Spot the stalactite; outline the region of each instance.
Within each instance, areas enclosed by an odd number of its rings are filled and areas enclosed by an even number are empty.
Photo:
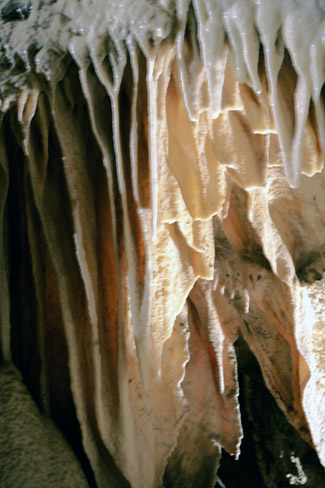
[[[214,486],[222,448],[238,458],[242,434],[238,396],[237,365],[234,343],[242,336],[258,360],[266,384],[291,424],[317,451],[321,464],[325,464],[324,418],[323,275],[324,149],[324,7],[320,1],[204,1],[110,2],[33,0],[27,9],[2,10],[0,98],[2,115],[0,134],[0,282],[1,357],[6,361],[13,359],[23,373],[29,362],[38,387],[31,391],[40,408],[55,416],[76,417],[81,428],[82,446],[99,486],[130,486],[140,488],[167,486]],[[12,319],[11,294],[22,294],[14,255],[7,250],[14,238],[22,242],[31,265],[19,273],[30,273],[32,302],[21,301],[21,328],[28,327],[27,310],[32,309],[35,331],[29,354],[18,363],[19,335]],[[17,193],[27,231],[13,226]],[[318,275],[310,282],[302,277],[314,260]],[[69,375],[60,392],[60,380]]]

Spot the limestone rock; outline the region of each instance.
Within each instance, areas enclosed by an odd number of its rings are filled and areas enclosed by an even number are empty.
[[[235,341],[242,336],[259,363],[265,383],[293,428],[315,449],[321,463],[325,466],[324,299],[325,194],[324,43],[325,10],[323,1],[214,0],[135,1],[79,0],[32,0],[28,3],[1,2],[0,77],[1,120],[0,137],[0,284],[1,358],[16,363],[38,406],[52,416],[72,440],[72,422],[81,430],[78,455],[87,457],[99,487],[155,488],[164,485],[206,488],[215,484],[222,448],[238,458],[242,436]]]
[[[0,385],[1,391],[0,414],[0,483],[2,488],[10,488],[14,487],[29,488],[45,486],[52,488],[61,487],[72,488],[86,488],[88,484],[81,468],[73,454],[69,445],[50,418],[40,414],[22,381],[21,376],[12,364],[2,364],[0,370]]]

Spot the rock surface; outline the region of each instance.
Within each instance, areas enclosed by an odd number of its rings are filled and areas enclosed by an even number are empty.
[[[21,378],[21,376],[11,364],[2,364],[0,368],[0,387],[1,391],[0,414],[0,484],[2,488],[31,488],[44,486],[51,488],[85,488],[89,486],[80,465],[73,454],[69,445],[50,418],[40,414]]]
[[[235,342],[242,336],[258,361],[266,385],[291,425],[316,451],[321,463],[325,466],[325,352],[324,329],[325,177],[323,161],[325,142],[324,85],[324,4],[320,1],[171,1],[101,1],[33,0],[28,3],[1,2],[0,81],[1,105],[0,158],[0,308],[2,360],[16,363],[38,407],[51,414],[70,440],[79,432],[74,450],[88,459],[99,487],[155,488],[163,485],[205,488],[215,485],[222,449],[237,457],[242,437]],[[257,460],[264,483],[282,483],[284,473],[270,470],[268,455],[261,454]],[[251,416],[258,416],[261,408],[251,400],[258,379],[243,379],[244,398]],[[305,479],[295,451],[290,449],[290,461],[297,469],[288,482]],[[275,435],[271,442],[281,457],[283,441]],[[256,418],[255,429],[265,428]],[[257,440],[261,453],[267,449]]]

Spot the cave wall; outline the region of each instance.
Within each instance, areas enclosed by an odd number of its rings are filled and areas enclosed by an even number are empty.
[[[238,458],[242,436],[236,342],[243,339],[256,358],[265,383],[289,423],[325,464],[323,297],[325,261],[323,145],[324,141],[323,40],[324,8],[320,2],[226,2],[153,2],[79,2],[32,1],[28,6],[6,5],[1,9],[1,81],[0,183],[1,359],[16,364],[42,416],[51,416],[70,442],[91,483],[101,486],[136,487],[180,486],[207,487],[216,484],[222,449]],[[256,462],[264,483],[276,483],[276,473],[268,477],[262,453]],[[242,381],[244,400],[248,404],[258,378]],[[252,402],[246,415],[259,416],[261,409]],[[303,21],[307,35],[299,36]]]

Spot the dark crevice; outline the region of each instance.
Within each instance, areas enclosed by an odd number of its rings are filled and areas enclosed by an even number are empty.
[[[8,113],[5,117],[3,125],[7,151],[10,162],[9,169],[9,187],[6,205],[6,214],[8,222],[8,230],[10,302],[11,348],[13,362],[22,374],[24,382],[41,412],[44,411],[40,382],[41,372],[40,340],[38,330],[39,314],[34,280],[32,259],[28,231],[27,207],[29,203],[33,216],[33,225],[38,228],[38,245],[47,255],[45,240],[39,216],[33,201],[33,193],[26,162],[22,149],[18,143],[22,140],[17,123],[17,114],[15,110]],[[90,487],[96,488],[95,478],[88,459],[83,449],[80,427],[77,417],[70,387],[70,379],[68,367],[68,356],[66,342],[57,326],[54,331],[46,328],[45,334],[50,403],[50,411],[53,419],[70,444],[82,467]],[[47,175],[57,171],[59,166],[57,162],[61,158],[61,154],[53,125],[51,125],[49,135],[50,157],[47,166]],[[65,199],[66,191],[63,184],[61,188],[61,198]],[[39,255],[39,259],[43,264],[44,273],[45,256]],[[38,126],[33,124],[33,137],[37,135],[36,130]],[[38,150],[41,148],[37,143]]]
[[[323,248],[311,251],[308,253],[301,253],[297,261],[296,266],[296,274],[300,282],[310,284],[316,281],[319,281],[325,278],[325,252]]]
[[[9,277],[10,297],[11,347],[13,362],[23,374],[23,379],[36,403],[40,406],[40,367],[39,340],[37,328],[36,296],[35,291],[31,257],[29,246],[27,230],[27,220],[25,200],[25,181],[24,156],[21,148],[17,143],[12,127],[17,117],[16,111],[11,111],[5,117],[3,127],[9,161],[9,185],[6,208],[8,223],[9,267],[10,273]]]
[[[224,451],[218,473],[220,479],[226,488],[249,488],[253,487],[264,488],[288,488],[293,485],[302,485],[308,488],[318,488],[325,487],[325,472],[311,446],[301,439],[298,433],[289,423],[265,385],[258,362],[241,337],[235,344],[239,370],[240,406],[244,437],[241,444],[241,454],[237,461]],[[299,463],[302,469],[299,473]],[[215,486],[220,488],[220,483]],[[305,474],[306,480],[302,480]]]

